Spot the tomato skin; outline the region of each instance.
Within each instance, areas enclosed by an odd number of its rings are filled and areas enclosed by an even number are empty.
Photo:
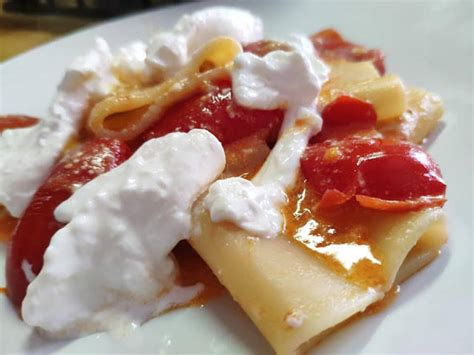
[[[430,206],[438,206],[443,204],[446,190],[446,185],[443,180],[438,166],[419,146],[406,142],[398,142],[373,138],[363,138],[349,137],[342,140],[331,140],[309,146],[301,159],[301,167],[303,174],[315,190],[322,198],[322,207],[340,204],[354,196],[364,207],[382,210],[401,211],[414,210]],[[332,195],[326,196],[329,191]]]
[[[398,212],[404,212],[420,210],[429,207],[442,207],[446,201],[445,197],[443,195],[430,197],[424,197],[413,200],[400,201],[394,200],[386,200],[368,196],[362,195],[356,195],[355,197],[357,201],[361,206],[366,208],[373,209],[381,211]]]
[[[264,40],[266,39],[250,43],[243,47],[244,52],[249,52],[261,57],[262,57],[271,52],[278,50],[288,51],[292,49],[287,43],[270,40]]]
[[[344,59],[344,60],[357,62],[360,61],[372,61],[374,65],[381,75],[385,74],[384,55],[379,49],[368,49],[364,47],[345,40],[336,30],[328,28],[314,34],[310,38],[315,48],[323,59],[330,60]]]
[[[320,202],[319,200],[318,208],[325,208],[340,205],[345,203],[350,200],[352,196],[346,194],[336,189],[328,189],[330,190],[326,190],[322,196]]]
[[[275,142],[285,113],[281,110],[258,110],[245,108],[236,104],[232,97],[231,83],[227,81],[216,83],[216,88],[209,93],[198,95],[174,106],[143,135],[144,140],[160,137],[172,132],[187,132],[194,128],[208,129],[224,145],[249,136],[262,129],[268,129],[268,134],[266,138],[267,142]]]
[[[316,33],[311,36],[311,40],[314,46],[318,51],[323,50],[329,50],[336,49],[340,46],[345,44],[346,42],[340,34],[336,30],[329,28],[320,31]]]
[[[40,272],[43,264],[43,255],[52,237],[64,225],[54,219],[54,211],[58,205],[70,197],[75,188],[110,170],[125,161],[131,154],[129,148],[121,141],[109,139],[95,139],[85,143],[76,150],[69,152],[54,168],[48,178],[35,194],[30,204],[19,221],[7,249],[6,270],[7,292],[10,299],[16,306],[20,306],[25,294],[29,282],[26,278],[23,268],[31,265],[32,272],[36,275]]]
[[[328,139],[338,139],[358,132],[369,131],[375,129],[377,117],[376,112],[372,104],[347,95],[342,95],[331,102],[324,108],[321,114],[323,122],[322,130],[316,136],[312,138],[311,143],[322,142]]]
[[[7,129],[24,128],[29,127],[35,125],[39,122],[39,119],[34,117],[23,115],[0,115],[0,133]]]
[[[342,193],[351,197],[357,192],[357,178],[358,168],[357,164],[359,157],[367,155],[377,151],[380,146],[379,140],[373,139],[367,139],[347,138],[341,141],[331,140],[308,146],[301,160],[301,168],[304,175],[318,194],[322,196],[328,190],[337,190]]]
[[[433,196],[444,195],[446,189],[446,185],[442,179],[438,166],[434,163],[430,157],[417,146],[403,142],[404,143],[385,144],[382,148],[380,153],[375,154],[360,159],[358,163],[359,167],[359,178],[366,183],[358,189],[358,194],[374,197],[385,200],[414,200],[423,196]]]

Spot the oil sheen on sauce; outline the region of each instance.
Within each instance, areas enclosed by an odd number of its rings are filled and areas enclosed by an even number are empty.
[[[290,240],[319,259],[334,271],[351,281],[363,287],[374,287],[385,283],[381,257],[377,253],[376,246],[371,241],[368,220],[373,217],[370,212],[351,202],[333,208],[317,209],[319,199],[308,185],[304,178],[300,174],[294,187],[288,194],[288,203],[283,208],[283,214],[285,218],[284,233]]]

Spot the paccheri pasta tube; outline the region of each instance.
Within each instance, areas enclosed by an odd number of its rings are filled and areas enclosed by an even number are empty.
[[[376,214],[366,223],[382,261],[382,266],[385,282],[376,287],[362,287],[335,272],[324,263],[300,248],[283,236],[271,240],[255,238],[251,234],[226,223],[213,224],[199,202],[194,209],[194,221],[197,233],[189,241],[211,268],[215,274],[249,316],[279,355],[296,353],[319,341],[329,330],[358,313],[363,311],[371,304],[383,298],[393,285],[399,271],[403,272],[402,279],[425,265],[428,259],[428,254],[423,259],[423,248],[413,254],[409,254],[420,239],[433,244],[432,249],[437,250],[444,241],[440,233],[435,233],[424,240],[423,235],[443,217],[440,209],[430,209],[420,212],[401,214]],[[402,265],[408,254],[407,265]]]
[[[120,93],[106,98],[94,106],[88,120],[88,127],[95,135],[100,137],[130,139],[134,138],[159,119],[167,109],[181,101],[202,90],[213,81],[228,75],[227,66],[231,65],[234,58],[241,50],[241,46],[232,38],[220,37],[204,45],[183,68],[171,78],[155,86],[125,93]]]

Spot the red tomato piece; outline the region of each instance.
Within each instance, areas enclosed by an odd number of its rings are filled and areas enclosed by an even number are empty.
[[[384,144],[378,153],[359,158],[358,165],[358,179],[364,182],[358,189],[359,194],[386,200],[414,200],[420,197],[444,195],[446,186],[441,176],[439,168],[429,156],[429,155],[418,146],[405,142]]]
[[[7,251],[6,274],[8,295],[15,305],[20,306],[26,293],[26,289],[29,283],[25,275],[25,270],[30,270],[35,276],[39,273],[43,264],[43,255],[50,242],[51,237],[64,225],[54,219],[54,211],[58,205],[70,197],[75,189],[91,180],[97,176],[114,168],[126,160],[131,154],[129,148],[121,141],[114,139],[95,139],[85,143],[76,150],[69,152],[54,168],[49,177],[38,190],[20,220],[14,232]]]
[[[330,207],[343,204],[345,203],[353,197],[351,196],[346,194],[336,189],[330,189],[325,191],[319,202],[318,207],[319,208],[323,208]]]
[[[358,169],[357,162],[360,157],[366,156],[379,150],[380,145],[380,141],[375,139],[364,139],[348,138],[341,141],[332,140],[308,146],[301,160],[301,168],[304,175],[319,195],[323,196],[327,190],[336,190],[350,197],[354,196],[358,189],[357,180]]]
[[[329,50],[335,49],[342,45],[344,45],[346,42],[342,36],[336,31],[334,29],[328,28],[329,29],[324,29],[316,33],[311,36],[311,40],[313,44],[318,51]]]
[[[356,195],[359,202],[365,207],[376,209],[397,211],[404,210],[413,210],[429,206],[443,204],[446,186],[443,180],[438,166],[419,146],[406,142],[396,142],[372,138],[358,138],[350,137],[339,141],[333,140],[320,143],[308,147],[301,161],[301,168],[304,175],[310,184],[323,199],[321,207],[344,203],[344,195],[347,200]],[[332,189],[338,191],[337,197]],[[324,196],[330,192],[331,196]]]
[[[271,52],[277,50],[289,51],[291,48],[287,43],[270,40],[259,40],[261,41],[253,42],[248,44],[243,48],[244,52],[250,52],[258,56],[262,57]]]
[[[23,115],[0,115],[0,133],[7,129],[24,128],[32,126],[38,123],[39,119],[34,117]]]
[[[347,41],[336,31],[332,29],[326,29],[314,34],[310,38],[319,54],[323,59],[331,60],[342,59],[349,61],[372,61],[374,65],[382,76],[385,72],[384,55],[379,49],[368,49],[362,46]]]
[[[331,138],[341,138],[359,132],[371,130],[375,129],[377,117],[376,112],[372,104],[350,96],[343,95],[337,98],[326,106],[322,112],[323,126],[321,132],[312,139],[311,143],[324,141]]]
[[[216,136],[222,144],[227,144],[251,135],[259,130],[268,129],[268,134],[266,138],[267,142],[275,142],[285,113],[281,110],[258,110],[245,108],[236,104],[232,97],[231,83],[227,81],[217,83],[216,89],[209,93],[198,95],[174,106],[143,135],[145,140],[160,137],[172,132],[187,132],[195,128],[206,129]]]

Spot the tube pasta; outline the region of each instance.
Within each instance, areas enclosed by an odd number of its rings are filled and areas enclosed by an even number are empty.
[[[444,110],[442,102],[440,97],[423,89],[415,88],[408,88],[406,92],[407,100],[407,110],[395,120],[384,121],[379,123],[377,127],[382,133],[399,135],[404,139],[408,140],[414,143],[421,144],[426,137],[435,130],[442,118]]]
[[[193,57],[190,62],[171,78],[155,86],[138,90],[125,94],[120,94],[108,97],[96,104],[91,111],[88,121],[88,127],[96,136],[126,139],[132,139],[145,130],[153,123],[161,117],[164,111],[176,103],[190,96],[199,90],[205,89],[209,82],[228,74],[228,69],[236,55],[242,51],[241,45],[229,37],[219,37],[203,46]],[[107,119],[113,120],[113,115],[140,109],[149,106],[145,113],[139,112],[139,117],[126,123],[124,128],[120,130],[111,129],[106,126]]]
[[[251,237],[247,232],[227,223],[213,224],[199,202],[193,211],[196,234],[191,237],[190,242],[234,298],[241,306],[260,330],[278,354],[287,354],[298,353],[318,341],[334,327],[354,315],[365,310],[367,306],[383,298],[393,285],[402,264],[410,251],[425,232],[442,217],[442,211],[438,209],[429,209],[421,212],[401,214],[377,214],[368,222],[368,227],[384,262],[383,267],[386,283],[374,288],[363,288],[334,272],[318,259],[291,243],[284,236],[269,240]],[[296,326],[288,321],[291,317],[297,320]]]
[[[321,109],[339,96],[344,95],[349,95],[371,103],[376,111],[378,122],[390,120],[398,117],[405,112],[407,105],[406,92],[403,84],[399,77],[390,74],[380,77],[373,75],[360,65],[355,67],[361,72],[353,74],[347,77],[351,80],[344,79],[346,76],[337,76],[326,84],[323,87],[318,105]]]

